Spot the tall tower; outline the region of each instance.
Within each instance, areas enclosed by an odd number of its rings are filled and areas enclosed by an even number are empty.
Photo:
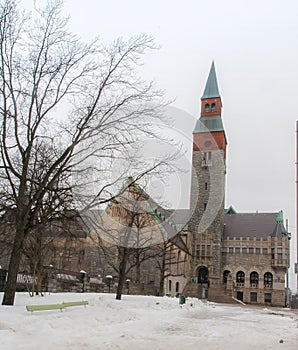
[[[201,113],[193,132],[192,180],[191,189],[190,207],[192,215],[189,225],[189,234],[190,251],[192,255],[191,261],[189,267],[190,280],[193,285],[189,289],[192,295],[204,298],[209,294],[209,299],[221,280],[221,245],[224,223],[224,208],[225,186],[226,160],[226,148],[227,142],[221,116],[222,104],[217,82],[214,63],[213,61],[211,67],[203,95],[201,99]]]

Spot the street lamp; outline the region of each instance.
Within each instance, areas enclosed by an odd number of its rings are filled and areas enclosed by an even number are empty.
[[[286,271],[286,281],[287,279],[286,286],[286,307],[290,308],[290,298],[289,281],[289,277],[290,259],[290,248],[291,232],[290,234],[287,230],[286,235],[287,239],[286,246],[287,244],[286,251],[287,253],[286,258],[287,256],[286,263],[287,264]]]
[[[85,290],[85,278],[87,273],[85,272],[87,271],[81,270],[80,273],[82,284],[82,290],[83,294]]]
[[[111,282],[113,277],[111,275],[107,275],[106,277],[108,284],[108,288],[110,294],[111,288]]]
[[[61,274],[62,264],[62,260],[63,254],[61,251],[59,254],[59,274]],[[61,276],[60,277],[61,279]]]
[[[127,294],[130,294],[130,279],[126,279],[127,287]]]

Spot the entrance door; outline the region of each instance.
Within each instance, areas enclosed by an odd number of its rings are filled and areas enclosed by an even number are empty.
[[[241,301],[243,301],[243,292],[237,291],[237,299]]]

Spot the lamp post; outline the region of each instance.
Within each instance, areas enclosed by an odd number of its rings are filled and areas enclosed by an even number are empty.
[[[290,308],[290,298],[289,281],[289,277],[290,259],[290,245],[291,233],[287,232],[287,264],[286,277],[287,281],[286,286],[287,289],[286,294],[286,307]]]
[[[61,251],[59,254],[59,274],[61,275],[62,264],[62,260],[63,254]],[[60,277],[61,279],[61,276]]]
[[[130,294],[130,279],[126,279],[127,289],[127,294]]]
[[[108,284],[108,290],[110,294],[111,288],[111,282],[113,277],[111,275],[107,275],[106,277]]]
[[[82,290],[83,294],[85,290],[85,278],[87,273],[85,272],[87,271],[81,270],[80,272],[82,284]]]
[[[288,220],[286,220],[286,230],[285,234],[286,238],[286,307],[290,308],[290,299],[289,282],[289,276],[290,258],[290,246],[291,234],[292,233],[288,232]]]

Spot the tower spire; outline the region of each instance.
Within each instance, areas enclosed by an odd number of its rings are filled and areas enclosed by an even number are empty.
[[[201,99],[214,98],[218,98],[220,97],[217,80],[214,62],[213,60],[212,63],[207,81],[203,95]]]

